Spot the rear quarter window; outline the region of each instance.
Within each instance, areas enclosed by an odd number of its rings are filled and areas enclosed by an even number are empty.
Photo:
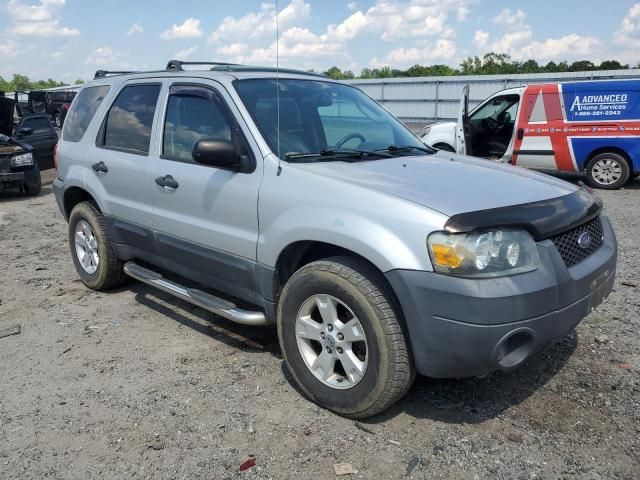
[[[71,142],[79,142],[82,138],[95,114],[98,108],[107,94],[110,87],[105,85],[105,86],[86,87],[78,94],[76,102],[67,114],[63,131],[63,140]]]

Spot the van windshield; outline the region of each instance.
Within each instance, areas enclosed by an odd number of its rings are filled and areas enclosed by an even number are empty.
[[[233,83],[235,88],[272,151],[282,159],[293,158],[301,154],[342,150],[375,151],[399,145],[406,147],[402,154],[421,154],[426,147],[404,125],[378,104],[359,90],[347,85],[319,80],[277,79],[241,79]],[[280,107],[279,123],[280,129],[278,136],[277,106],[278,102]]]

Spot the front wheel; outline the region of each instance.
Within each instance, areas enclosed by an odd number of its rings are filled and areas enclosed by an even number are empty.
[[[401,398],[410,387],[415,375],[408,342],[392,298],[379,273],[365,262],[346,257],[335,257],[306,265],[296,272],[285,285],[279,303],[277,320],[279,339],[286,363],[296,382],[309,398],[323,407],[350,418],[365,418],[381,412]]]
[[[587,179],[590,185],[596,188],[615,190],[622,187],[627,182],[630,177],[630,170],[629,165],[624,157],[616,153],[605,152],[594,156],[588,164],[586,170]]]
[[[89,202],[81,202],[74,207],[69,218],[68,234],[71,253],[76,270],[82,281],[89,288],[100,291],[117,287],[125,281],[126,277],[123,271],[122,264],[117,257],[108,235],[104,220],[102,215],[95,205]]]

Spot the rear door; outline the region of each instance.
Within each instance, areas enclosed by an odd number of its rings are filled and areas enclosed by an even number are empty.
[[[470,148],[470,135],[468,122],[469,120],[469,85],[465,85],[463,88],[456,130],[456,153],[472,155],[473,153]]]
[[[153,246],[149,243],[151,220],[151,205],[148,186],[148,176],[149,160],[152,148],[151,141],[157,104],[162,83],[158,81],[136,80],[124,84],[109,107],[100,127],[95,142],[97,148],[92,148],[88,158],[90,175],[94,175],[95,179],[87,180],[88,184],[97,180],[102,190],[99,196],[103,201],[108,223],[111,230],[122,242],[146,250]]]
[[[233,293],[229,288],[230,284],[247,292],[254,290],[255,266],[258,231],[258,219],[257,215],[258,191],[262,175],[262,163],[257,154],[258,150],[240,114],[225,89],[216,82],[201,80],[196,84],[177,80],[170,85],[162,113],[161,129],[158,136],[157,153],[151,161],[149,179],[153,210],[153,227],[156,232],[158,253],[178,265],[205,273],[211,277],[208,281],[214,288]],[[204,139],[222,139],[234,142],[239,151],[257,160],[257,168],[250,174],[195,163],[191,152],[195,143]],[[171,179],[175,187],[162,186],[163,179]]]
[[[53,168],[53,151],[58,139],[57,135],[54,130],[48,116],[44,115],[36,115],[23,118],[18,124],[15,137],[20,140],[32,146],[34,154],[41,170],[45,170]],[[20,133],[24,129],[30,129],[32,133],[26,134]]]

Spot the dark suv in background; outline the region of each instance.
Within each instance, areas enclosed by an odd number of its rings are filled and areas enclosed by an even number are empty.
[[[57,128],[62,128],[65,119],[70,106],[76,94],[74,91],[53,91],[36,90],[28,92],[14,92],[17,112],[19,117],[25,117],[38,114],[45,114],[49,116]]]

